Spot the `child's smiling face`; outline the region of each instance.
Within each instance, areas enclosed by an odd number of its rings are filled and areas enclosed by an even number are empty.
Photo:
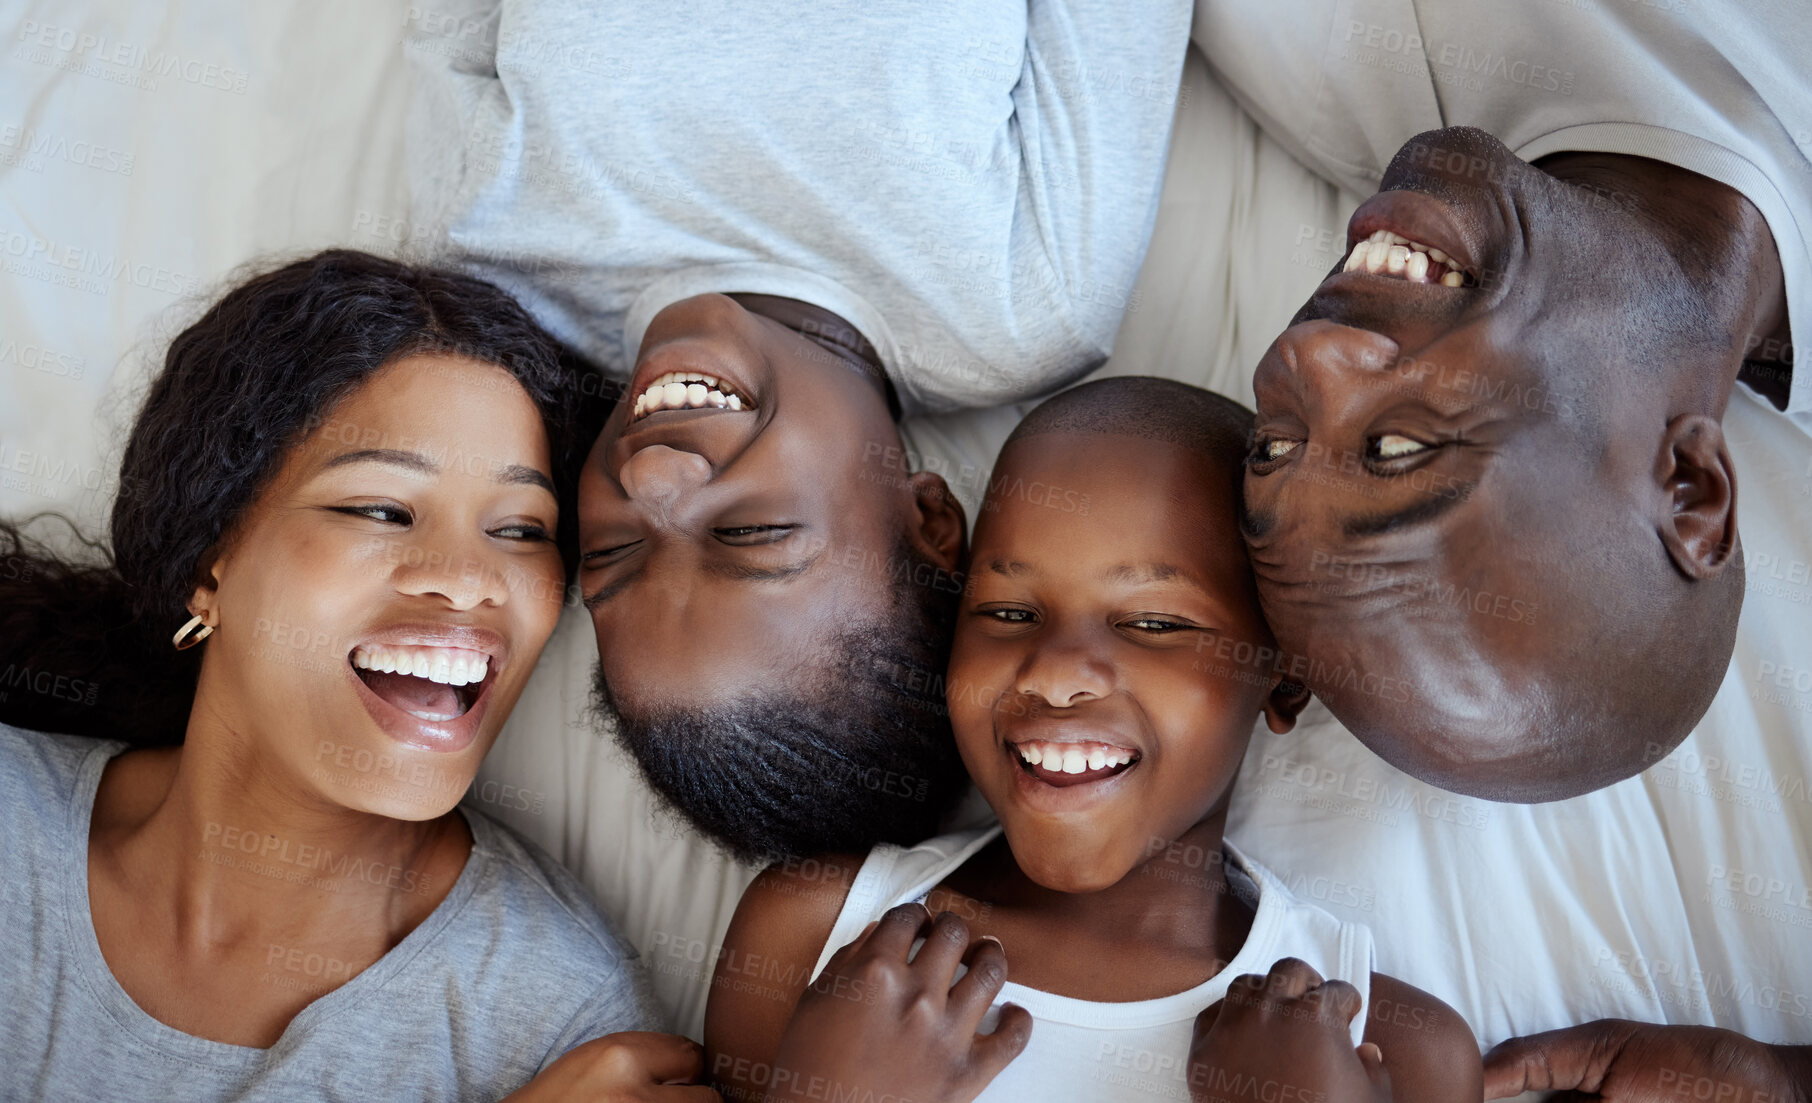
[[[967,770],[999,816],[1020,869],[1042,886],[1074,893],[1104,889],[1225,804],[1258,714],[1270,712],[1274,727],[1286,728],[1295,711],[1275,690],[1277,677],[1232,661],[1273,640],[1260,611],[1236,512],[1238,468],[1176,443],[1128,436],[1062,431],[1015,439],[1004,451],[976,530],[971,575],[961,608],[947,684],[951,720]]]

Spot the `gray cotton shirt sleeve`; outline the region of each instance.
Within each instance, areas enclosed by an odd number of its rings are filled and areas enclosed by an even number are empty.
[[[593,907],[582,888],[547,855],[479,814],[467,812],[475,843],[465,868],[431,916],[377,963],[306,1006],[269,1050],[232,1045],[188,1035],[149,1017],[118,985],[101,954],[87,906],[86,861],[89,816],[100,774],[121,744],[37,733],[0,726],[0,924],[6,944],[0,971],[0,1100],[494,1100],[514,1090],[572,1046],[608,1032],[662,1027],[634,951]],[[241,854],[223,848],[221,856],[263,876],[359,877],[356,863],[329,855]],[[273,954],[257,983],[291,985],[315,982],[326,966],[313,956]]]
[[[404,43],[415,94],[407,135],[413,234],[418,249],[491,278],[519,296],[545,326],[616,375],[628,373],[650,320],[667,305],[704,292],[754,292],[802,299],[839,314],[874,344],[910,414],[1027,400],[1075,379],[1104,360],[1132,296],[1157,210],[1191,14],[1186,0],[1127,5],[1109,0],[831,0],[809,5],[703,0],[600,6],[581,0],[469,0],[413,14]]]

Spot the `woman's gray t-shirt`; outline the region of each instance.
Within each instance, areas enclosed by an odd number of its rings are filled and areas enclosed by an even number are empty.
[[[579,884],[544,853],[475,811],[463,810],[474,838],[470,858],[449,892],[428,918],[376,963],[306,1006],[269,1050],[228,1044],[192,1036],[153,1019],[120,987],[101,954],[88,905],[87,852],[91,811],[103,768],[125,746],[121,743],[27,732],[0,724],[0,1042],[0,1100],[498,1100],[575,1045],[619,1030],[660,1028],[636,953],[597,912]],[[234,861],[257,862],[273,876],[355,876],[349,868],[322,869],[320,856],[244,854],[222,848]],[[269,982],[320,986],[333,962],[273,951]]]

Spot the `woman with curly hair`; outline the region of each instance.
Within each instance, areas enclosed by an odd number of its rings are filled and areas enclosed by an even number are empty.
[[[263,273],[233,289],[174,341],[126,443],[105,562],[82,564],[54,554],[10,522],[0,527],[0,923],[10,946],[0,962],[0,1097],[47,1099],[499,1099],[557,1063],[551,1078],[680,1094],[698,1054],[689,1041],[636,1032],[653,1019],[636,954],[547,855],[459,803],[522,689],[561,611],[566,573],[559,539],[579,389],[556,344],[508,295],[479,280],[336,250]]]

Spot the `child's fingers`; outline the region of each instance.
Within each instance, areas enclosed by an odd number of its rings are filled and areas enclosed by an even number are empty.
[[[1199,1043],[1211,1031],[1221,1014],[1225,1001],[1216,1001],[1197,1014],[1195,1021],[1193,1035],[1195,1042]]]
[[[1263,982],[1263,991],[1275,999],[1296,998],[1323,983],[1323,978],[1312,966],[1299,958],[1287,957],[1277,961],[1271,968]]]
[[[879,923],[870,921],[852,941],[835,951],[827,961],[820,975],[840,971],[843,966],[861,950]]]
[[[971,1052],[971,1070],[976,1076],[985,1077],[982,1084],[989,1082],[1016,1057],[1024,1050],[1030,1039],[1033,1026],[1032,1016],[1023,1008],[1010,1003],[1002,1006],[999,1018],[993,1033],[976,1036]]]
[[[1323,1017],[1342,1026],[1348,1025],[1363,1006],[1363,998],[1354,986],[1347,982],[1339,980],[1329,980],[1303,993],[1302,1002],[1312,1002],[1318,1006]]]
[[[907,903],[896,906],[883,914],[864,944],[873,954],[885,960],[906,961],[912,946],[930,922],[929,914],[924,906],[918,903]]]
[[[942,912],[932,920],[932,926],[912,963],[913,969],[921,971],[929,988],[940,995],[946,994],[951,990],[957,968],[969,947],[970,939],[966,923],[954,913]]]
[[[1390,1076],[1380,1049],[1375,1043],[1363,1042],[1356,1049],[1356,1054],[1365,1070],[1374,1090],[1374,1098],[1391,1099]]]
[[[974,944],[965,958],[967,971],[951,989],[948,1006],[957,1028],[972,1034],[978,1031],[980,1024],[1004,985],[1008,975],[1007,959],[1001,944],[995,939],[984,937]]]
[[[626,1031],[603,1036],[576,1048],[570,1055],[591,1063],[591,1068],[600,1073],[621,1068],[609,1055],[614,1052],[632,1055],[634,1067],[639,1070],[638,1081],[650,1084],[659,1084],[671,1081],[685,1082],[695,1080],[703,1069],[704,1050],[698,1043],[681,1036],[641,1031]]]

